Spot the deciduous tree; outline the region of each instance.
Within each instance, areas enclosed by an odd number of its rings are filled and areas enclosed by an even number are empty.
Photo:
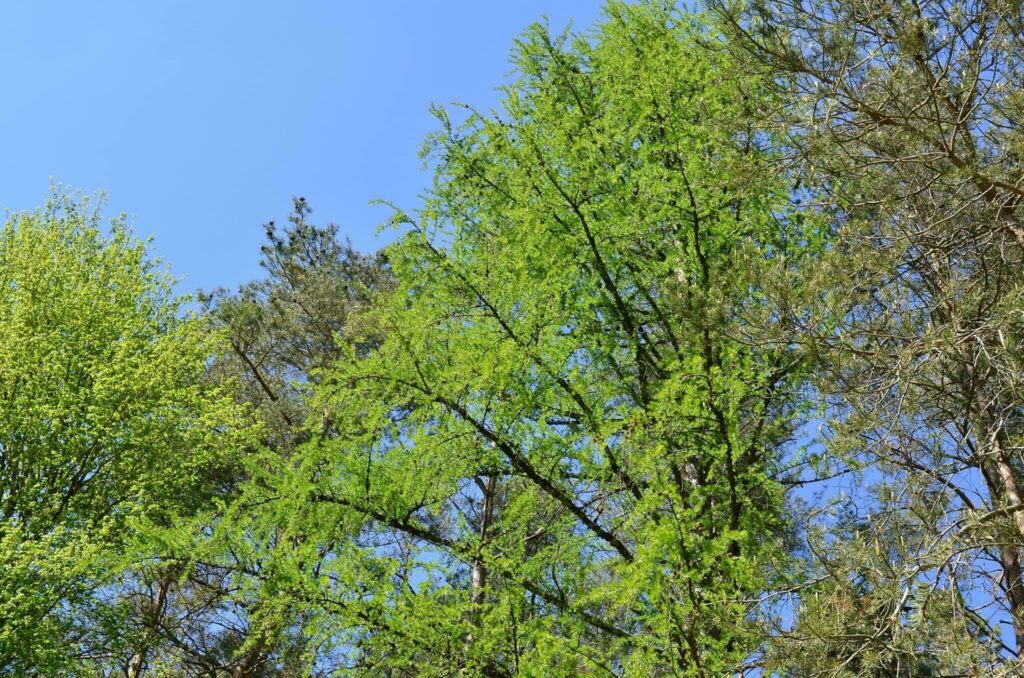
[[[143,663],[151,629],[135,608],[130,592],[146,582],[151,567],[166,575],[152,560],[157,555],[144,539],[145,525],[169,526],[205,507],[244,447],[247,429],[229,392],[208,381],[206,366],[218,343],[172,292],[171,280],[120,218],[104,228],[96,206],[58,191],[41,211],[11,215],[0,230],[0,670],[20,675]]]

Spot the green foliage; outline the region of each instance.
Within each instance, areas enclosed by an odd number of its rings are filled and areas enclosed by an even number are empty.
[[[12,215],[0,231],[0,656],[3,669],[59,671],[66,660],[92,652],[91,624],[107,615],[105,589],[129,574],[135,555],[146,552],[135,540],[140,522],[168,525],[200,508],[222,480],[221,475],[240,451],[239,412],[228,393],[207,383],[205,365],[217,347],[217,338],[204,331],[201,321],[181,314],[181,302],[172,296],[170,281],[120,219],[104,235],[97,210],[60,192],[40,212]]]
[[[712,40],[697,18],[663,6],[611,4],[606,22],[589,38],[554,36],[537,25],[518,42],[514,58],[519,78],[505,89],[504,109],[492,115],[438,111],[441,128],[424,151],[438,166],[434,188],[417,214],[394,217],[407,233],[386,252],[398,285],[368,323],[383,329],[384,343],[361,360],[352,348],[323,379],[312,407],[329,426],[250,488],[244,505],[277,505],[239,520],[234,530],[275,549],[270,560],[261,560],[262,585],[279,612],[300,607],[309,611],[304,632],[359,673],[578,675],[596,673],[718,675],[736,668],[760,644],[755,622],[758,594],[771,580],[783,529],[781,492],[771,479],[795,420],[794,394],[801,363],[784,345],[751,346],[732,337],[747,317],[772,313],[759,282],[799,236],[794,225],[780,225],[772,211],[786,196],[765,170],[765,151],[744,117],[769,104],[770,85],[736,73],[725,54],[699,46]]]
[[[815,359],[814,398],[822,404],[821,447],[829,478],[817,477],[825,494],[809,506],[806,564],[821,585],[795,603],[796,628],[778,630],[787,668],[810,674],[927,675],[919,660],[940,675],[1018,675],[1024,665],[1024,528],[1021,430],[1024,419],[1020,342],[1024,312],[1024,245],[1019,82],[1024,72],[1024,7],[1020,2],[939,0],[863,2],[774,0],[712,3],[736,58],[779,84],[782,104],[763,123],[778,131],[791,160],[785,167],[806,206],[793,206],[829,225],[830,246],[805,275],[813,281],[795,306],[801,343]],[[844,471],[851,479],[845,503],[874,522],[852,535],[830,520],[827,497]],[[877,548],[865,549],[863,532],[870,531]],[[867,582],[868,592],[856,592],[857,582]],[[828,599],[854,603],[845,610]]]
[[[282,228],[271,222],[265,225],[266,237],[260,262],[267,276],[242,286],[235,294],[221,288],[201,297],[207,314],[215,328],[226,333],[231,351],[219,359],[214,368],[219,377],[238,381],[244,385],[243,398],[257,408],[268,432],[267,445],[284,454],[304,435],[303,423],[307,413],[303,397],[322,371],[344,356],[339,344],[358,338],[357,353],[365,353],[380,342],[376,329],[366,325],[364,310],[375,296],[386,293],[391,283],[386,258],[361,254],[340,238],[337,225],[317,226],[307,219],[313,210],[304,197],[295,198],[288,225]]]
[[[361,255],[299,197],[286,227],[267,224],[262,279],[202,296],[203,318],[188,313],[168,279],[120,219],[103,231],[95,208],[58,193],[39,213],[13,215],[0,232],[0,672],[89,675],[642,676],[893,676],[1018,675],[1024,662],[1024,312],[1021,135],[1024,16],[1019,2],[715,1],[708,16],[653,0],[607,3],[604,20],[584,35],[534,25],[514,44],[514,74],[496,111],[442,107],[422,153],[434,181],[414,211],[393,210],[397,240],[381,254]]]

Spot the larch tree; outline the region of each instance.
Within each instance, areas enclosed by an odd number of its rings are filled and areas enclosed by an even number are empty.
[[[774,335],[757,344],[743,328],[774,312],[760,283],[809,248],[802,223],[779,219],[789,194],[769,170],[765,140],[748,121],[771,104],[772,84],[738,71],[725,51],[701,47],[710,34],[698,17],[662,4],[609,4],[605,21],[587,36],[553,35],[539,24],[522,36],[513,54],[518,77],[505,89],[501,111],[437,110],[441,127],[424,148],[438,173],[420,210],[394,216],[404,235],[386,251],[397,287],[370,316],[384,341],[362,358],[352,346],[317,385],[308,439],[290,460],[243,493],[243,503],[264,509],[236,522],[237,533],[275,535],[261,578],[280,610],[303,605],[310,666],[365,675],[718,675],[739,670],[763,648],[759,619],[764,593],[786,578],[786,528],[779,472],[800,413],[803,359]]]
[[[422,155],[434,178],[415,209],[393,208],[394,242],[375,256],[357,253],[334,225],[316,226],[302,197],[285,226],[267,225],[259,281],[201,296],[203,318],[194,316],[122,219],[104,230],[94,208],[59,194],[39,213],[12,215],[0,232],[0,673],[246,676],[296,675],[411,676],[1012,676],[1024,670],[1024,140],[1024,5],[1018,0],[708,0],[704,14],[666,0],[607,3],[602,21],[583,34],[534,25],[514,43],[512,75],[495,110],[442,107]]]

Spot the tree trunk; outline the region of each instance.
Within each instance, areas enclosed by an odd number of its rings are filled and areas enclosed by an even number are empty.
[[[128,678],[141,678],[145,670],[150,647],[159,630],[160,623],[162,619],[171,587],[175,579],[172,572],[168,571],[163,573],[159,583],[155,600],[151,601],[141,612],[144,620],[144,631],[142,643],[130,660],[127,671]]]
[[[979,445],[982,456],[981,467],[995,509],[1009,510],[1015,532],[1014,541],[1024,544],[1024,506],[1021,501],[1020,485],[1006,449],[1006,432],[991,412],[991,404],[981,403],[978,432],[985,434],[985,442]],[[1017,657],[1024,659],[1024,580],[1022,576],[1022,563],[1020,549],[1011,542],[1000,547],[1000,559],[1008,607],[1013,620]]]

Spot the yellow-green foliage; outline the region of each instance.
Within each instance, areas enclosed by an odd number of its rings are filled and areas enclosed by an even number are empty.
[[[200,506],[238,442],[238,412],[230,397],[210,385],[205,377],[206,362],[216,349],[216,337],[204,332],[198,320],[183,312],[182,301],[173,295],[170,280],[120,218],[104,230],[96,207],[59,192],[38,212],[11,215],[0,231],[0,670],[54,667],[77,652],[77,640],[99,616],[112,623],[103,611],[103,588],[133,565],[121,552],[145,553],[132,528],[140,519],[160,524]]]

